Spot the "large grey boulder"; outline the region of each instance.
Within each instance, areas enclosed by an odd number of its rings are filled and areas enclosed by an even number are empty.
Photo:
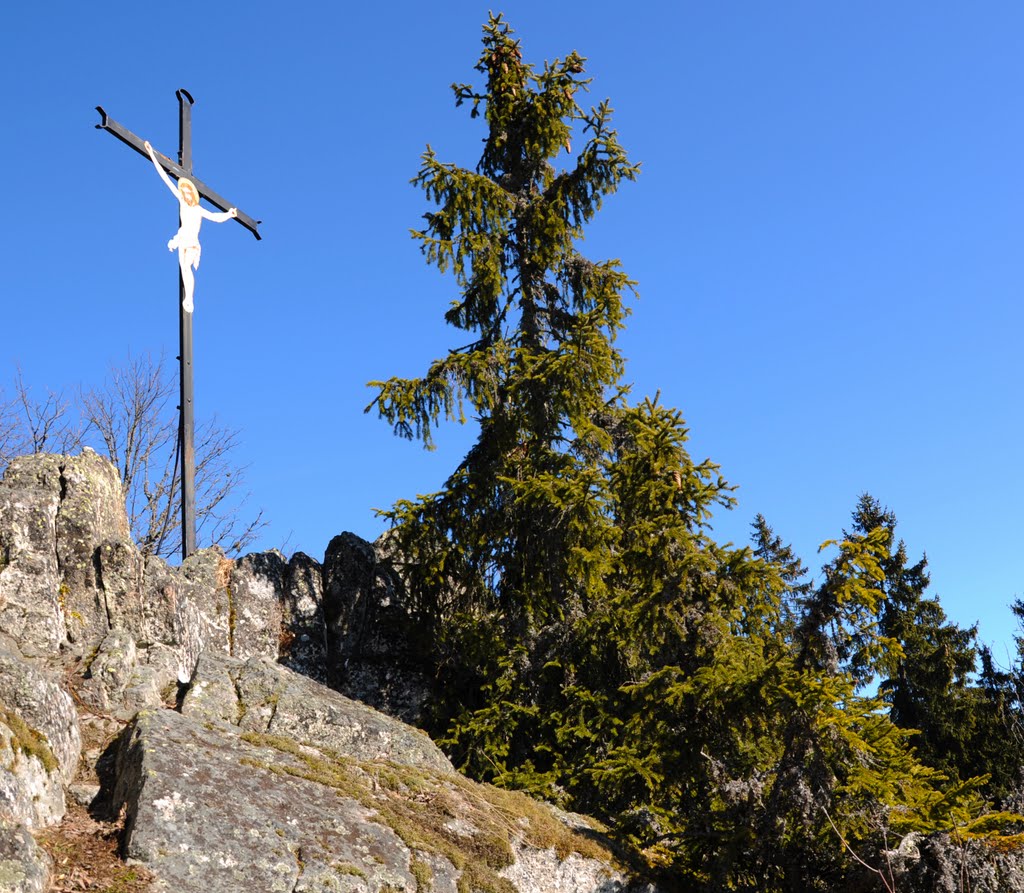
[[[476,784],[450,772],[343,756],[280,737],[162,710],[141,713],[122,737],[114,809],[126,809],[125,853],[141,862],[175,893],[236,893],[242,889],[275,892],[433,890],[437,893],[454,893],[458,890],[489,890],[524,893],[609,893],[629,888],[592,828],[584,835],[567,826],[556,813],[526,797]]]
[[[301,770],[302,763],[290,754],[243,740],[239,731],[198,722],[167,710],[140,714],[125,739],[119,758],[118,804],[127,807],[125,854],[142,862],[177,893],[235,893],[242,890],[289,893],[298,889],[303,875],[344,879],[372,876],[377,890],[383,882],[401,889],[416,889],[409,868],[410,854],[393,831],[371,820],[374,811],[355,799],[339,797],[335,789],[287,772]],[[313,889],[330,890],[323,882]]]
[[[233,564],[229,582],[232,610],[232,625],[229,655],[241,658],[260,656],[277,660],[282,632],[282,605],[284,601],[288,565],[277,550],[246,555]]]
[[[109,628],[108,593],[99,576],[95,553],[102,543],[130,543],[130,534],[121,482],[115,467],[90,449],[84,449],[80,455],[63,457],[60,466],[60,501],[55,519],[55,541],[67,636],[71,643],[95,643]]]
[[[152,556],[133,571],[131,553],[117,545],[104,544],[98,552],[102,581],[107,586],[113,627],[102,635],[82,669],[81,696],[92,706],[127,721],[140,709],[158,706],[174,698],[177,683],[188,682],[201,653],[277,658],[281,629],[283,590],[286,565],[278,552],[250,555],[238,561],[226,558],[218,548],[198,550],[177,569]],[[113,566],[113,572],[106,572],[108,560]]]
[[[27,661],[8,639],[0,642],[0,890],[11,893],[43,893],[48,887],[51,864],[49,857],[35,842],[30,832],[58,823],[65,815],[65,786],[73,781],[81,748],[81,740],[74,703],[62,687],[41,668]]]
[[[129,533],[123,495],[117,472],[112,464],[87,448],[78,456],[33,455],[12,460],[0,485],[0,630],[17,638],[26,656],[54,655],[63,645],[79,643],[78,651],[103,636],[109,626],[107,593],[99,577],[97,549],[105,542],[129,543]]]
[[[182,714],[198,719],[227,722],[245,731],[271,734],[331,751],[336,754],[361,760],[380,760],[445,773],[454,771],[449,761],[425,733],[342,695],[266,658],[252,657],[245,661],[216,654],[204,654],[199,660],[194,677],[182,705]]]
[[[386,536],[376,543],[370,543],[347,531],[332,539],[326,552],[323,567],[323,599],[328,645],[328,682],[336,689],[406,722],[419,724],[429,696],[430,684],[422,658],[422,626],[402,599],[403,587],[387,556]]]
[[[81,696],[90,706],[127,719],[137,708],[159,704],[176,681],[188,679],[201,652],[216,652],[242,658],[258,656],[274,659],[345,694],[408,721],[419,722],[431,687],[420,658],[422,629],[403,601],[400,580],[390,566],[383,540],[374,545],[348,532],[332,539],[322,564],[300,553],[287,562],[274,550],[231,561],[217,548],[200,550],[176,568],[156,557],[142,555],[131,539],[117,468],[89,449],[78,456],[33,455],[11,461],[0,484],[0,634],[16,638],[24,655],[72,666],[79,676]]]
[[[282,627],[279,642],[279,659],[285,666],[319,682],[327,681],[328,640],[323,608],[323,578],[321,565],[303,552],[293,554],[288,564],[282,602]]]
[[[180,675],[187,678],[203,650],[216,650],[243,657],[261,655],[277,658],[282,637],[282,606],[286,598],[288,566],[278,552],[263,553],[232,561],[216,548],[198,551],[177,569],[156,557],[142,555],[131,539],[121,484],[115,466],[87,448],[79,456],[33,455],[12,460],[0,485],[0,634],[15,638],[25,656],[71,663],[77,660],[85,673],[109,633],[116,629],[133,639],[140,662],[152,664],[145,650],[156,644],[177,650]],[[103,692],[99,699],[109,701],[116,692]]]
[[[43,737],[25,723],[19,716],[0,705],[0,818],[22,824],[29,828],[43,828],[60,821],[65,811],[64,789],[56,762]]]
[[[60,590],[60,572],[55,545],[56,537],[56,518],[62,486],[61,456],[35,456],[14,460],[7,469],[0,485],[0,631],[18,639],[25,654],[43,655],[55,653],[66,637],[63,600],[66,594]]]
[[[53,756],[56,768],[64,784],[68,784],[74,779],[81,750],[81,739],[76,708],[72,699],[60,684],[43,670],[29,663],[16,654],[0,646],[0,704],[19,716],[27,726],[44,736],[47,748]]]

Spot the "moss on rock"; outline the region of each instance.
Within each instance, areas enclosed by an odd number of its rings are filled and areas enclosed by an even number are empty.
[[[58,762],[51,749],[46,735],[28,725],[19,714],[0,703],[0,719],[13,733],[11,744],[15,750],[29,757],[35,757],[43,766],[47,772],[55,772],[59,767]]]
[[[538,849],[553,849],[562,860],[571,853],[613,864],[613,855],[601,843],[566,826],[548,806],[519,793],[492,788],[458,776],[382,761],[363,761],[302,745],[291,739],[262,733],[246,732],[240,735],[245,742],[295,757],[297,764],[243,759],[243,764],[278,774],[290,775],[328,787],[370,809],[375,820],[391,829],[413,854],[409,868],[416,880],[418,893],[426,893],[433,888],[433,870],[416,853],[434,854],[443,857],[459,872],[458,893],[515,893],[515,887],[499,873],[515,861],[515,846],[521,842]]]

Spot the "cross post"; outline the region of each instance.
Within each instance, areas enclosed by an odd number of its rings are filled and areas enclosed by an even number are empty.
[[[179,374],[180,394],[178,446],[182,487],[181,521],[182,525],[182,559],[188,558],[196,548],[193,353],[192,313],[184,310],[185,285],[180,268],[178,273],[179,289]],[[200,195],[222,211],[227,211],[234,206],[193,175],[191,140],[191,111],[194,100],[185,89],[175,92],[179,102],[179,150],[177,164],[154,149],[154,155],[163,169],[178,179],[185,178],[191,180]],[[144,141],[109,117],[102,107],[96,106],[102,120],[95,128],[106,130],[150,161]],[[259,222],[238,209],[236,220],[253,234],[257,240],[261,239],[258,229]]]

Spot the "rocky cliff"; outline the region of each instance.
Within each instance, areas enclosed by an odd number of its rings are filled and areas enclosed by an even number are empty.
[[[609,891],[642,889],[617,863],[595,824],[523,797],[462,778],[425,734],[397,717],[415,722],[428,689],[412,662],[404,660],[403,615],[393,584],[373,545],[347,533],[332,540],[322,564],[300,553],[287,561],[275,551],[231,561],[214,549],[197,553],[179,568],[141,555],[130,538],[117,471],[93,452],[74,457],[39,455],[13,461],[0,484],[0,891],[147,889],[186,893],[383,891]],[[103,846],[122,869],[113,884],[87,856]]]
[[[92,451],[74,457],[39,455],[13,461],[0,484],[0,893],[84,891],[196,893],[393,893],[400,890],[451,893],[601,893],[654,890],[620,866],[597,824],[527,798],[463,779],[425,734],[414,727],[430,689],[413,656],[411,624],[382,547],[345,533],[331,541],[322,563],[299,553],[287,561],[275,551],[229,560],[216,550],[201,551],[177,568],[141,555],[130,539],[117,471]],[[937,835],[909,838],[891,853],[886,879],[868,874],[859,890],[1024,893],[1024,858]]]

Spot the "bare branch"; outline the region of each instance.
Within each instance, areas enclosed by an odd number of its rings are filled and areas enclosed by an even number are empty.
[[[45,400],[35,401],[19,369],[15,379],[14,397],[8,400],[0,391],[0,469],[16,456],[36,452],[73,452],[88,443],[114,462],[122,481],[132,536],[145,555],[172,556],[181,552],[180,485],[175,377],[166,367],[165,358],[144,354],[110,367],[105,381],[98,387],[80,388],[70,400],[61,392],[47,391]],[[249,495],[244,489],[244,468],[235,467],[232,455],[239,442],[239,432],[222,425],[214,418],[197,429],[196,462],[197,534],[202,545],[219,545],[230,554],[237,554],[252,543],[266,524],[261,510],[248,519],[241,514]]]
[[[34,399],[29,388],[24,382],[22,370],[18,367],[15,379],[16,402],[21,416],[21,423],[18,429],[20,436],[15,438],[16,454],[38,453],[43,452],[67,453],[79,450],[83,444],[81,425],[67,398],[62,391],[55,392],[47,389],[46,398],[41,402]]]

